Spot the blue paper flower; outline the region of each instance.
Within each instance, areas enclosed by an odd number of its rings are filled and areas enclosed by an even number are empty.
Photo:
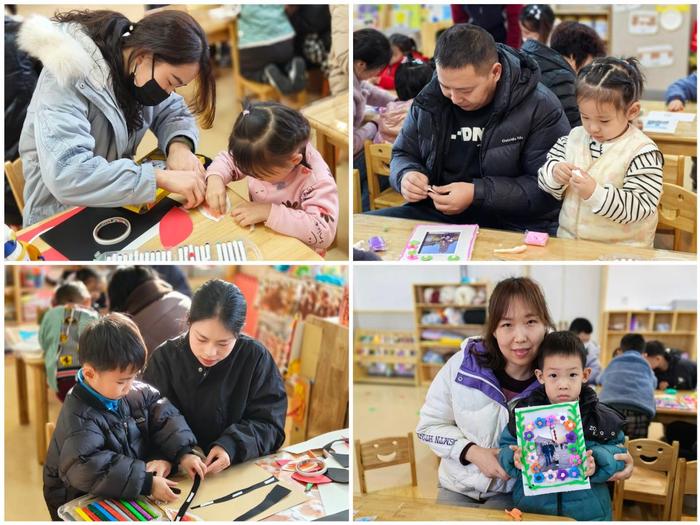
[[[576,433],[574,432],[570,432],[566,434],[566,436],[567,442],[571,443],[575,443],[577,439]]]
[[[555,474],[552,472],[554,471],[548,471],[546,475],[546,477],[548,481],[553,481],[555,478]]]
[[[542,473],[538,473],[533,476],[533,481],[536,483],[543,483],[544,481],[544,476]]]
[[[578,468],[576,467],[574,467],[569,469],[569,476],[574,479],[575,479],[579,478],[580,472]]]
[[[546,426],[547,422],[545,418],[539,417],[535,420],[535,424],[537,428],[543,428]]]
[[[529,431],[526,431],[523,436],[526,441],[530,441],[533,440],[534,436],[533,432]]]
[[[566,470],[564,469],[559,469],[557,472],[557,478],[562,481],[564,481],[568,476],[568,474]]]

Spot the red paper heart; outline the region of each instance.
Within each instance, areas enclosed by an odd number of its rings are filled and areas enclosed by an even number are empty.
[[[160,222],[159,229],[160,241],[164,248],[169,249],[183,243],[193,231],[193,222],[186,210],[180,207],[175,207],[168,211]]]
[[[306,476],[295,472],[291,477],[295,480],[300,482],[304,484],[308,483],[319,484],[329,483],[333,481],[325,475],[310,476]]]

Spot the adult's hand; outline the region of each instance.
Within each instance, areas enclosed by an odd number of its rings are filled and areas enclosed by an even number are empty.
[[[198,206],[204,200],[206,188],[204,178],[199,172],[193,171],[182,171],[160,170],[155,170],[157,186],[170,192],[184,196],[186,200],[184,207],[188,209]]]
[[[685,111],[684,110],[684,102],[678,99],[674,99],[669,103],[667,107],[668,111],[675,112]]]
[[[215,445],[210,451],[205,461],[205,465],[207,466],[207,474],[219,473],[230,465],[230,458],[227,452],[222,447]]]
[[[186,471],[190,478],[194,479],[195,475],[199,475],[202,479],[206,476],[207,469],[205,464],[198,455],[189,453],[191,454],[185,454],[180,461],[180,466]]]
[[[409,171],[404,174],[401,180],[401,193],[405,200],[409,202],[417,202],[426,199],[428,196],[428,178],[425,174],[415,171]]]
[[[203,176],[205,175],[205,169],[203,165],[200,161],[187,145],[179,142],[174,142],[170,144],[166,161],[166,166],[168,170],[185,171],[194,171]]]
[[[499,448],[484,448],[477,445],[472,445],[469,449],[466,455],[466,460],[477,466],[482,474],[489,478],[496,478],[504,480],[511,479],[505,471],[500,464],[498,460]]]
[[[154,472],[155,476],[159,476],[164,478],[168,476],[171,470],[171,466],[170,462],[163,460],[151,460],[146,465],[146,472]]]
[[[633,460],[631,456],[628,452],[621,452],[613,456],[615,460],[623,461],[625,462],[625,466],[623,470],[617,472],[610,477],[608,481],[612,482],[617,481],[628,479],[631,477],[633,469]]]
[[[429,194],[435,205],[436,209],[447,215],[455,215],[460,213],[467,209],[472,203],[474,198],[474,186],[472,183],[458,182],[440,186],[433,186],[434,191]]]

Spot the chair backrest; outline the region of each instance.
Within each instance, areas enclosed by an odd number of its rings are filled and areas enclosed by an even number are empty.
[[[387,143],[375,144],[369,141],[365,141],[365,155],[368,177],[370,172],[375,175],[386,176],[390,176],[390,164],[392,152],[392,144]]]
[[[668,183],[663,183],[663,193],[660,201],[658,211],[659,217],[658,226],[669,226],[677,230],[690,233],[692,237],[691,250],[695,251],[696,247],[697,215],[697,198],[696,194],[677,185]],[[679,235],[674,235],[674,249],[678,249],[679,241]]]
[[[362,493],[366,493],[365,475],[365,471],[383,468],[396,465],[405,464],[409,464],[411,469],[412,483],[413,487],[417,485],[417,481],[414,450],[413,443],[413,434],[408,432],[407,436],[390,437],[382,438],[362,443],[358,440],[355,441],[355,450],[358,466],[359,479]]]
[[[4,165],[4,170],[13,195],[17,203],[20,213],[23,213],[24,205],[24,199],[23,195],[25,182],[23,174],[21,157],[12,161],[6,161]]]
[[[650,470],[669,473],[670,479],[674,479],[676,469],[679,455],[679,444],[676,440],[670,445],[661,441],[650,439],[635,439],[628,442],[628,452],[632,457],[635,466],[644,468]]]
[[[685,163],[686,157],[678,155],[664,155],[663,178],[663,182],[683,186],[683,183],[685,175]]]
[[[431,57],[434,55],[438,34],[453,25],[452,20],[442,20],[435,22],[426,22],[421,25],[421,52],[426,56]]]
[[[234,75],[234,79],[241,77],[240,69],[240,65],[238,43],[238,39],[237,18],[234,18],[231,22],[229,26],[231,53],[232,63]]]
[[[353,213],[362,213],[362,207],[360,181],[360,173],[358,169],[353,169]]]
[[[52,436],[55,429],[55,424],[52,422],[47,422],[45,425],[45,440],[47,448],[47,452],[50,445]]]
[[[670,516],[670,521],[681,521],[683,514],[684,495],[697,495],[697,461],[686,462],[682,457],[678,462],[677,471],[673,489],[673,495]]]

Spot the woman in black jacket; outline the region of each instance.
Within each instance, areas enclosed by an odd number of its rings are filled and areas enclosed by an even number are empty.
[[[190,329],[181,335],[164,343],[155,350],[149,360],[143,380],[154,386],[181,411],[206,455],[207,474],[218,472],[232,465],[276,451],[285,440],[284,424],[287,407],[286,394],[281,376],[271,355],[261,343],[240,333],[245,321],[247,305],[244,297],[237,286],[221,280],[210,280],[194,294],[188,321]]]

